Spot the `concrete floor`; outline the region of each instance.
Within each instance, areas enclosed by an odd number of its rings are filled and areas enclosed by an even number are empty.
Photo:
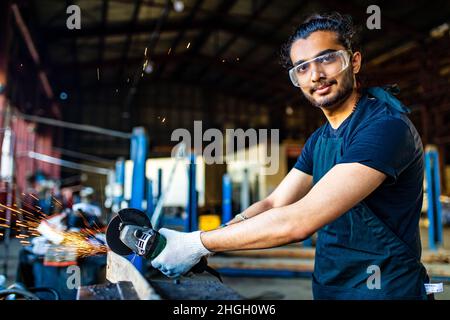
[[[246,298],[251,299],[265,300],[269,299],[280,300],[312,300],[312,294],[311,281],[310,279],[290,278],[247,278],[224,277],[224,283]]]
[[[255,299],[293,300],[312,300],[312,296],[311,279],[296,279],[268,278],[229,278],[224,278],[224,283],[246,298]],[[446,283],[444,286],[444,292],[435,295],[436,300],[450,300],[450,283]]]
[[[312,300],[311,280],[300,278],[278,278],[224,277],[224,283],[239,293],[246,298],[257,299],[275,299],[304,300]],[[17,239],[11,242],[8,274],[8,284],[14,282],[17,265],[17,256],[21,246]],[[437,300],[450,300],[450,283],[444,284],[444,293],[435,295]],[[444,249],[450,249],[450,228],[446,228],[444,232]],[[0,242],[0,274],[3,273],[4,252],[2,244]],[[427,237],[426,230],[423,228],[422,239],[424,248],[427,248]]]

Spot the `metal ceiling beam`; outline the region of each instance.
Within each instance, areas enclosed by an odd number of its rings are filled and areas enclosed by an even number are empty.
[[[157,24],[158,19],[148,19],[148,20],[137,23],[131,27],[129,22],[110,22],[103,31],[98,24],[84,26],[79,30],[69,30],[63,26],[56,27],[52,26],[43,28],[43,32],[45,32],[47,41],[54,42],[60,39],[75,38],[97,37],[102,34],[106,36],[117,36],[126,35],[130,33],[135,34],[147,33],[152,31]],[[187,26],[187,30],[198,30],[202,31],[207,29],[216,30],[221,30],[233,33],[240,33],[242,37],[251,38],[265,42],[274,43],[273,36],[269,37],[266,32],[259,32],[256,30],[242,30],[241,27],[243,18],[236,17],[226,17],[224,12],[216,12],[213,16],[217,18],[208,17],[200,19],[195,19]],[[179,31],[185,26],[185,18],[172,19],[165,24],[161,30],[163,32],[168,32]],[[233,2],[238,0],[228,0]],[[247,21],[246,17],[243,21]]]
[[[207,19],[210,24],[216,21],[220,21],[224,20],[220,17],[220,14],[225,14],[229,12],[237,1],[238,0],[222,0],[213,13]],[[191,45],[189,50],[189,54],[193,56],[197,55],[200,51],[212,32],[212,30],[208,28],[202,30],[199,36],[195,39]],[[184,72],[186,68],[186,64],[179,64],[171,74],[170,77],[176,76],[178,78]]]
[[[172,56],[167,56],[166,54],[158,55],[153,55],[152,59],[156,64],[160,64],[164,63],[168,64],[179,64],[188,62],[202,67],[207,65],[210,66],[222,74],[227,74],[238,78],[248,82],[264,84],[276,90],[286,91],[286,87],[275,81],[263,72],[255,73],[252,68],[246,68],[241,64],[223,63],[220,59],[199,54],[194,56],[185,53]],[[113,68],[115,66],[122,60],[119,59],[115,59],[111,60],[104,60],[103,68],[109,67]],[[85,70],[98,67],[95,62],[90,62],[88,63],[80,64],[79,70]],[[131,65],[137,64],[142,62],[142,57],[136,57],[127,61]],[[59,68],[60,72],[70,72],[71,66],[70,65]],[[196,77],[192,77],[189,81],[196,79]],[[152,82],[154,80],[150,78]]]
[[[145,34],[153,31],[158,23],[158,19],[149,19],[132,25],[128,22],[110,22],[104,32],[105,36],[118,36],[130,34]],[[87,37],[97,37],[103,32],[98,25],[92,25],[88,26],[85,26],[79,30],[68,30],[65,26],[43,28],[48,36],[48,41],[55,41],[59,39],[65,39],[74,37],[78,38]],[[188,27],[188,30],[203,30],[207,28],[214,29],[235,30],[235,25],[231,19],[222,19],[218,22],[211,18],[204,18],[202,19],[196,19],[191,22]],[[179,31],[184,26],[185,20],[184,18],[178,18],[176,19],[172,19],[160,30],[163,32],[168,32]],[[142,0],[135,1],[141,3]]]
[[[120,64],[121,68],[118,74],[118,82],[122,81],[124,76],[125,70],[127,63],[129,51],[131,46],[132,38],[134,32],[132,31],[136,25],[138,19],[142,4],[142,0],[134,0],[134,7],[132,15],[130,21],[126,23],[127,27],[126,38],[122,51],[121,60],[122,60]],[[107,30],[104,30],[106,35],[108,34]]]
[[[184,37],[186,31],[192,23],[198,10],[200,9],[203,4],[204,0],[196,0],[196,1],[188,16],[184,19],[183,27],[180,30],[176,37],[173,41],[170,47],[171,52],[169,53],[172,54],[176,54],[176,49],[179,44]],[[166,66],[166,62],[164,62],[158,67],[157,68],[154,76],[155,80],[159,79],[164,72]]]
[[[151,8],[157,8],[161,9],[165,7],[165,5],[154,0],[144,0],[142,4],[143,6]],[[213,13],[213,10],[208,9],[210,8],[204,8],[200,7],[196,10],[198,14],[199,13],[206,15],[209,15]],[[251,17],[248,15],[244,13],[240,14],[240,12],[233,16],[237,16],[235,17],[240,18],[247,20]],[[189,3],[185,4],[183,9],[190,12],[195,6],[195,5],[196,4],[192,5]],[[114,0],[114,2],[119,3],[129,4],[132,0]],[[261,19],[260,22],[265,22],[263,23],[271,24],[273,21],[269,18],[270,19],[265,18],[267,19]],[[256,0],[251,0],[254,1]],[[225,16],[227,15],[222,15]]]
[[[46,71],[42,68],[43,64],[41,57],[38,51],[29,29],[27,25],[24,20],[20,10],[17,4],[13,3],[11,6],[12,14],[15,19],[16,25],[22,37],[29,54],[31,58],[35,65],[37,72],[37,76],[40,82],[43,91],[47,98],[50,102],[51,106],[51,111],[56,117],[60,118],[61,114],[60,109],[54,98],[54,90],[50,83],[48,75]]]
[[[108,4],[108,0],[103,0],[102,4],[101,15],[101,30],[105,30],[107,23]],[[101,64],[103,60],[104,56],[105,46],[105,36],[103,33],[99,35],[98,52],[98,58],[99,64]]]
[[[249,19],[241,23],[240,30],[244,30],[248,29],[253,22],[260,16],[269,5],[273,3],[273,0],[264,0],[264,2],[259,5],[252,13]],[[219,58],[233,45],[240,36],[241,32],[235,32],[231,38],[216,52],[215,56]],[[201,79],[203,78],[211,65],[208,65],[201,69],[197,76]]]
[[[222,94],[228,97],[232,97],[238,100],[250,103],[258,103],[262,105],[268,104],[267,102],[270,96],[270,92],[264,97],[257,99],[247,93],[238,94],[233,90],[229,88],[218,87],[214,84],[208,81],[202,80],[204,81],[193,80],[188,82],[188,84],[180,79],[178,80],[168,80],[163,78],[158,81],[158,85],[164,86],[171,85],[177,85],[185,87],[188,85],[193,88],[196,87],[201,88],[209,92],[213,91],[217,94]],[[120,103],[116,100],[110,97],[110,100],[106,99],[101,103],[110,107],[114,103],[118,104]],[[83,87],[84,90],[86,90],[86,94],[91,94],[95,96],[96,92],[87,90],[92,89],[92,84],[86,83]],[[109,83],[104,83],[104,88],[108,88],[112,90],[116,89],[116,85],[113,81]],[[144,87],[148,85],[153,87],[156,85],[152,82],[145,82],[141,85]],[[152,107],[147,104],[146,105],[148,107]]]
[[[80,122],[83,120],[81,118],[83,110],[83,93],[81,89],[81,81],[79,65],[77,38],[72,38],[70,42],[73,66],[75,71],[72,74],[73,85],[75,89],[77,96],[76,104],[74,106],[78,112],[73,112],[73,108],[64,110],[64,117],[70,115],[72,120]],[[74,143],[79,144],[80,140],[79,135],[70,130],[63,129],[64,131],[63,135],[65,140],[69,142],[72,146]],[[70,0],[66,0],[66,7],[70,6],[73,2]]]
[[[158,23],[156,25],[154,30],[150,34],[148,46],[146,47],[145,54],[142,59],[142,64],[140,64],[145,66],[149,61],[149,57],[151,57],[155,48],[160,37],[162,27],[167,21],[169,14],[171,10],[171,0],[166,0],[166,5],[161,15],[158,19]],[[137,91],[138,86],[143,77],[144,72],[141,68],[133,76],[131,85],[126,94],[123,105],[122,112],[128,112],[133,101],[133,99]],[[132,117],[130,115],[129,119],[130,121],[129,125],[131,128],[131,121]]]
[[[106,35],[103,34],[99,35],[98,46],[98,65],[101,65],[103,63],[105,51],[105,36]],[[101,29],[103,30],[105,29],[107,24],[108,4],[109,2],[106,0],[102,0],[100,23]],[[98,80],[97,86],[99,95],[98,93],[97,99],[98,97],[99,99],[103,92],[101,90],[102,79],[100,77]]]
[[[273,27],[274,30],[279,30],[284,26],[292,21],[292,19],[300,14],[305,5],[305,1],[301,0],[285,15],[283,15]],[[251,55],[251,53],[258,49],[261,43],[256,42],[251,46],[242,54],[240,59],[241,63],[248,59]],[[273,55],[271,53],[266,59],[255,68],[257,71],[261,66],[265,67],[268,62],[273,59]],[[237,87],[238,88],[242,88],[242,81],[237,80],[232,82],[231,86]],[[219,81],[219,85],[225,82],[226,78],[222,77]],[[268,90],[269,87],[263,87],[259,92]],[[285,41],[286,39],[281,41]]]

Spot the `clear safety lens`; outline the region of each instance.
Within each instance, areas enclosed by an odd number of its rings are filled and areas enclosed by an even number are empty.
[[[289,75],[292,82],[296,87],[307,87],[311,86],[311,81],[312,73],[315,72],[319,73],[321,77],[327,78],[331,78],[337,75],[348,67],[350,58],[350,53],[344,50],[340,50],[325,54],[304,62],[294,67],[289,70]]]

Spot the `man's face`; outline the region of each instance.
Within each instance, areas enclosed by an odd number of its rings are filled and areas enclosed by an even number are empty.
[[[355,79],[354,75],[359,71],[361,61],[361,57],[359,51],[350,58],[350,62],[348,67],[337,75],[327,78],[327,76],[320,72],[312,72],[309,81],[309,85],[301,88],[304,95],[314,106],[328,109],[332,109],[338,106],[350,96],[355,85]],[[291,60],[294,65],[297,65],[299,61],[306,61],[314,58],[327,50],[346,50],[338,41],[336,33],[331,31],[317,31],[310,34],[309,38],[296,40],[292,45],[290,53]]]

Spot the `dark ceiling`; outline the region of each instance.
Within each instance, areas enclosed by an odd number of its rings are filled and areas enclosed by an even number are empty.
[[[62,92],[68,93],[68,100],[58,101],[63,120],[94,125],[129,132],[133,126],[144,125],[149,132],[152,147],[170,145],[170,132],[177,127],[192,127],[193,120],[203,120],[206,127],[270,127],[283,129],[284,138],[304,139],[320,121],[320,114],[309,107],[289,81],[286,72],[279,64],[280,47],[303,18],[311,13],[337,11],[352,15],[355,24],[362,26],[360,38],[365,65],[361,73],[368,84],[399,83],[403,90],[401,97],[417,111],[414,116],[429,138],[444,139],[450,132],[435,132],[420,120],[423,109],[438,104],[443,111],[449,110],[448,89],[450,73],[449,32],[436,35],[431,32],[436,28],[450,22],[450,1],[397,1],[227,0],[185,0],[183,12],[175,12],[171,1],[129,0],[91,0],[73,1],[51,0],[19,1],[19,6],[42,58],[42,68],[46,71],[56,95]],[[127,145],[122,141],[64,130],[64,142],[75,150],[113,158],[128,151]],[[68,30],[66,26],[66,7],[74,3],[81,8],[82,30]],[[367,7],[376,3],[382,9],[382,30],[366,29]],[[23,103],[26,112],[49,114],[35,96],[31,102]],[[14,63],[26,60],[25,49],[17,39]],[[150,75],[142,71],[146,61],[154,67]],[[288,116],[285,111],[287,106],[292,106],[294,113]]]

